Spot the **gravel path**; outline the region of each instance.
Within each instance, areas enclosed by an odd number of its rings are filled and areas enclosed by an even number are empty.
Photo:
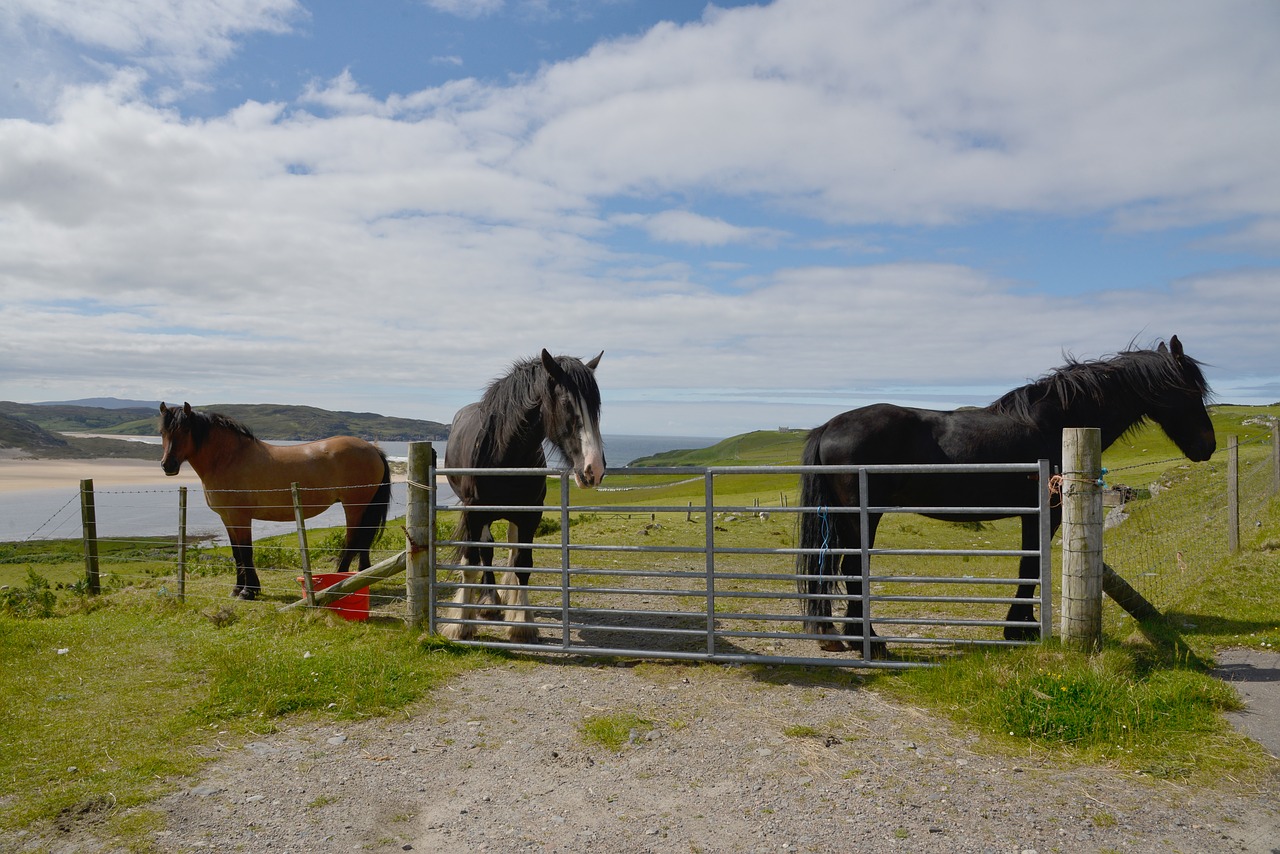
[[[1280,779],[1258,792],[1196,790],[1107,769],[1054,767],[1035,757],[995,757],[974,752],[972,738],[916,709],[897,707],[871,691],[832,681],[773,682],[740,668],[653,664],[618,666],[568,661],[536,664],[519,663],[465,675],[438,693],[433,703],[394,719],[295,727],[219,755],[196,780],[155,804],[167,825],[153,837],[160,851],[377,852],[551,851],[718,852],[874,851],[879,852],[1243,852],[1273,854],[1280,848]],[[584,741],[578,728],[588,716],[630,713],[653,723],[617,753]],[[95,850],[91,828],[80,825],[38,842],[53,852]]]

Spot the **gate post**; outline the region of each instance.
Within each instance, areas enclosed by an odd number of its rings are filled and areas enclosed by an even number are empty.
[[[434,602],[428,602],[435,585],[427,582],[433,569],[435,485],[435,453],[431,442],[410,442],[408,448],[407,486],[408,490],[405,525],[406,545],[406,602],[409,624],[414,627],[422,626],[424,612],[428,614],[428,630],[434,630]]]
[[[1061,634],[1065,643],[1090,651],[1098,649],[1101,643],[1102,555],[1103,515],[1101,476],[1101,438],[1099,428],[1067,428],[1063,430],[1062,514],[1062,591]]]

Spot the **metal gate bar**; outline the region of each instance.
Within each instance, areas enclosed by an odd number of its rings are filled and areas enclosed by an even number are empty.
[[[802,600],[816,596],[798,591],[794,572],[742,571],[718,569],[717,561],[774,556],[789,559],[819,550],[791,547],[719,546],[716,519],[734,514],[795,514],[818,511],[817,507],[716,505],[716,479],[744,475],[798,475],[802,473],[857,473],[865,497],[870,477],[879,474],[1021,473],[1038,476],[1038,501],[1036,507],[928,507],[870,506],[822,508],[827,513],[859,513],[863,536],[860,549],[825,549],[831,555],[858,554],[864,566],[863,611],[876,625],[975,629],[1036,625],[964,616],[896,616],[873,611],[873,607],[891,603],[1006,605],[1027,600],[1009,596],[885,593],[872,590],[885,585],[1016,585],[1026,583],[1014,573],[1006,577],[886,574],[878,576],[865,572],[872,557],[1040,558],[1040,630],[1045,638],[1052,634],[1051,563],[1047,460],[1034,464],[891,466],[766,466],[621,468],[609,471],[610,476],[655,477],[679,476],[704,480],[704,505],[570,505],[569,473],[558,469],[431,468],[429,482],[446,475],[524,476],[539,475],[559,479],[559,502],[539,509],[559,513],[560,541],[531,543],[535,555],[558,550],[558,566],[534,565],[526,591],[537,601],[527,606],[546,641],[532,644],[515,643],[485,635],[464,644],[511,650],[725,662],[872,667],[911,667],[929,662],[870,660],[871,637],[860,635],[860,622],[832,614],[832,624],[852,623],[859,632],[841,639],[862,645],[862,659],[839,654],[805,655],[796,650],[825,637],[803,632]],[[866,535],[871,514],[929,512],[951,515],[1039,515],[1039,549],[868,548]],[[573,514],[648,515],[689,515],[703,513],[703,544],[638,546],[603,543],[573,543],[571,533]],[[457,506],[436,505],[433,497],[430,515],[427,628],[461,622],[487,633],[506,626],[501,620],[443,617],[439,612],[460,588],[481,588],[444,577],[463,566],[440,561],[441,547],[486,545],[500,551],[505,544],[440,539],[435,530],[438,512],[457,510]],[[596,561],[637,554],[689,557],[702,554],[702,569],[618,568],[584,565],[592,554]],[[926,637],[898,633],[874,639],[908,647],[1005,646],[1023,643],[998,638]],[[750,602],[792,603],[790,613],[748,610]],[[698,599],[700,609],[637,607],[657,600],[677,605]],[[485,505],[476,511],[530,510],[524,506]],[[519,588],[499,577],[496,589],[505,592]],[[848,596],[828,593],[815,597],[843,603]],[[688,639],[703,638],[698,648],[688,648]],[[734,641],[752,641],[757,648],[743,648]],[[657,586],[635,587],[642,580]],[[598,634],[610,642],[591,639]]]

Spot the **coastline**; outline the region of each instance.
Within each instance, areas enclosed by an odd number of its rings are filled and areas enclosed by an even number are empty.
[[[171,477],[164,474],[157,460],[107,458],[87,459],[44,459],[0,457],[0,493],[20,492],[49,489],[78,489],[82,480],[92,478],[95,488],[114,487],[176,487],[181,486],[200,487],[200,480],[189,465],[184,465],[178,474]],[[403,482],[406,475],[393,466],[392,483]]]
[[[157,460],[103,458],[99,459],[62,459],[0,458],[0,492],[78,488],[83,479],[93,479],[95,487],[120,486],[199,486],[199,479],[187,465],[177,476],[169,477],[164,474]]]

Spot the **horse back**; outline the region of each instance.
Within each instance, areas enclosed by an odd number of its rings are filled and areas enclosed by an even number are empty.
[[[931,410],[886,404],[874,404],[837,415],[812,433],[810,442],[816,443],[814,452],[821,463],[835,465],[986,463],[993,462],[1032,462],[1042,458],[1056,458],[1046,438],[1038,429],[985,409],[965,409],[950,411]]]
[[[808,465],[894,465],[1027,462],[1057,457],[1037,430],[1005,416],[982,409],[943,411],[877,404],[841,413],[811,433],[802,459]],[[876,474],[871,479],[869,503],[911,506],[956,506],[1013,503],[1033,494],[1034,484],[1025,474]],[[858,504],[857,474],[830,475],[827,486],[843,505]]]

